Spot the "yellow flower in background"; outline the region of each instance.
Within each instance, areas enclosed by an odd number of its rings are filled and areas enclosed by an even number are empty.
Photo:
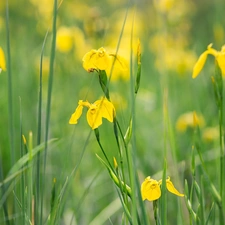
[[[73,31],[72,29],[65,27],[60,27],[57,32],[56,41],[56,47],[59,51],[64,52],[68,52],[72,49],[73,45],[73,39],[74,41],[73,35],[74,37]]]
[[[128,71],[127,64],[126,60],[122,57],[113,53],[109,53],[102,47],[97,50],[93,49],[84,55],[83,60],[83,65],[84,69],[88,71],[88,72],[94,70],[92,69],[99,70],[105,70],[108,76],[109,76],[112,69],[113,73],[113,74],[117,74],[122,73]]]
[[[203,140],[207,142],[211,142],[219,140],[219,128],[217,127],[208,127],[204,129],[203,132]]]
[[[164,12],[169,12],[174,6],[176,4],[174,0],[157,0],[155,1],[154,2],[156,7],[159,11]]]
[[[72,115],[69,121],[69,124],[77,124],[78,120],[82,114],[83,108],[84,106],[88,108],[87,115],[87,121],[89,125],[92,129],[95,129],[99,127],[102,123],[102,118],[106,118],[109,122],[113,122],[115,115],[115,109],[112,103],[105,98],[101,98],[101,99],[96,101],[92,104],[87,101],[79,100],[78,105],[78,106],[75,111]]]
[[[180,132],[184,132],[188,129],[186,128],[194,128],[196,126],[200,126],[200,127],[204,126],[205,122],[205,121],[202,115],[195,112],[189,112],[182,114],[177,120],[176,125],[176,129]]]
[[[153,201],[159,199],[161,196],[161,191],[160,187],[162,183],[162,180],[156,181],[158,180],[151,179],[151,178],[149,175],[144,181],[141,186],[141,189],[142,199],[145,200]],[[167,180],[166,178],[166,186],[168,191],[178,196],[183,197],[184,195],[179,192],[174,186],[172,182],[171,183],[170,178],[169,176]]]
[[[2,70],[5,71],[6,71],[6,67],[5,56],[2,48],[0,46],[0,74]]]
[[[114,81],[115,81],[121,78],[126,81],[127,80],[129,80],[130,76],[129,78],[128,62],[121,56],[113,54],[110,54],[110,65],[107,69],[106,67],[106,73],[109,77],[111,75],[111,80]],[[112,73],[112,75],[110,74]]]
[[[221,51],[218,51],[212,48],[212,44],[213,43],[209,44],[206,51],[201,54],[199,58],[194,67],[193,71],[192,78],[196,78],[201,71],[203,67],[204,66],[208,55],[210,54],[214,56],[217,61],[223,75],[225,76],[225,45],[222,46]]]

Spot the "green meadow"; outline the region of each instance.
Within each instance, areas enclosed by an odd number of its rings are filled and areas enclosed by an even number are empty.
[[[196,1],[174,0],[27,0],[1,0],[0,5],[0,225],[124,225],[225,225],[225,200],[224,97],[225,57],[225,22],[224,18],[225,4],[223,0],[202,0]]]

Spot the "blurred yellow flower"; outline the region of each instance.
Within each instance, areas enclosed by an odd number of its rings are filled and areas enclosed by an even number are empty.
[[[198,125],[199,126],[201,127],[204,126],[205,122],[203,116],[199,114],[198,116],[196,113],[197,112],[189,112],[182,114],[177,120],[176,125],[176,129],[180,132],[184,132],[188,129],[186,128],[193,128]]]
[[[2,70],[5,71],[6,69],[6,67],[5,56],[2,48],[0,46],[0,74]]]
[[[155,1],[154,2],[156,7],[159,11],[164,12],[169,12],[174,6],[176,4],[174,0],[157,0]]]
[[[149,42],[149,46],[152,52],[156,53],[160,51],[159,50],[157,46],[161,46],[159,47],[165,50],[163,55],[159,54],[156,55],[155,64],[156,68],[161,71],[164,71],[165,69],[169,71],[176,72],[180,75],[183,75],[188,72],[192,71],[196,58],[195,54],[191,51],[188,50],[188,47],[186,37],[181,35],[174,37],[174,35],[169,35],[165,37],[165,36],[158,34],[156,34],[151,38]],[[161,66],[163,63],[164,67]]]
[[[161,195],[161,191],[160,186],[162,184],[162,180],[156,181],[158,180],[151,179],[151,178],[149,175],[144,181],[141,186],[141,189],[142,199],[145,200],[153,201],[159,199]],[[167,180],[166,178],[166,186],[168,191],[178,196],[179,196],[183,197],[184,195],[179,192],[174,186],[172,182],[171,183],[170,178],[169,176]]]
[[[122,57],[113,53],[109,53],[102,47],[97,50],[93,49],[84,55],[83,60],[83,65],[84,69],[88,71],[88,72],[94,70],[105,70],[108,76],[109,76],[112,69],[113,73],[114,74],[119,74],[121,70],[122,72],[127,70],[127,64],[126,60]]]
[[[68,52],[72,49],[73,45],[73,33],[72,29],[65,27],[60,27],[57,32],[56,41],[56,46],[59,51],[64,52]]]
[[[91,128],[94,129],[98,128],[102,123],[102,118],[106,118],[109,122],[113,122],[113,120],[115,116],[115,109],[112,103],[105,98],[101,98],[101,99],[96,101],[92,104],[87,101],[79,100],[78,105],[78,106],[75,111],[72,115],[69,121],[69,124],[77,124],[78,120],[82,114],[83,108],[84,106],[88,108],[87,115],[87,121]]]
[[[196,78],[201,71],[206,61],[208,55],[210,54],[214,56],[217,61],[223,75],[225,76],[225,45],[222,46],[221,51],[218,51],[212,48],[212,44],[213,43],[209,44],[206,51],[201,54],[193,69],[193,71],[192,78]]]
[[[203,139],[207,142],[212,142],[219,139],[219,128],[217,127],[208,127],[204,129],[203,132]]]

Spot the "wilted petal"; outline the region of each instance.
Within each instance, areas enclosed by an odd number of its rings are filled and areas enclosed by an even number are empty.
[[[183,194],[182,194],[175,188],[173,184],[170,180],[170,179],[169,177],[166,181],[166,184],[167,190],[176,195],[179,196],[183,197],[185,195]]]
[[[153,179],[152,179],[149,177],[151,176],[147,177],[144,181],[141,186],[141,191],[143,201],[144,200],[148,199],[146,200],[153,201],[159,199],[161,195],[161,190],[159,185],[157,181]]]

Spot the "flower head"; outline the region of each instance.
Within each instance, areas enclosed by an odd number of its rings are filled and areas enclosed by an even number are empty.
[[[159,181],[152,179],[149,175],[144,181],[141,186],[141,189],[142,199],[145,200],[153,201],[159,199],[161,195],[161,191],[160,187],[162,183],[162,180],[159,180]],[[171,183],[170,178],[169,176],[167,180],[166,178],[166,186],[168,191],[178,196],[183,197],[184,195],[179,192],[174,186],[172,182]]]
[[[69,121],[69,124],[77,124],[78,120],[82,114],[83,108],[84,106],[88,108],[87,115],[87,121],[91,128],[94,129],[98,128],[102,123],[102,118],[106,118],[109,122],[113,122],[113,120],[115,116],[115,109],[112,103],[105,98],[101,98],[101,99],[96,101],[92,104],[87,101],[79,100],[78,105],[75,111],[72,115]]]
[[[107,75],[109,76],[113,66],[113,72],[112,79],[118,76],[118,74],[122,74],[123,77],[128,77],[125,75],[123,75],[128,73],[128,69],[127,62],[123,57],[113,53],[109,53],[102,47],[97,50],[93,49],[84,55],[83,60],[83,65],[84,69],[88,71],[88,72],[96,70],[105,70]]]
[[[97,50],[93,49],[84,55],[83,60],[83,66],[85,70],[89,71],[90,69],[105,70],[109,67],[110,63],[110,57],[108,53],[107,53],[103,47],[102,47]]]
[[[6,69],[6,65],[4,53],[1,47],[0,48],[0,74],[2,70],[5,71]]]
[[[223,47],[222,45],[221,51],[218,51],[212,48],[212,44],[209,44],[206,51],[201,54],[199,58],[194,67],[193,71],[192,78],[196,78],[201,71],[206,61],[208,55],[210,54],[214,56],[217,61],[218,65],[220,68],[223,75],[225,75],[225,44]]]

